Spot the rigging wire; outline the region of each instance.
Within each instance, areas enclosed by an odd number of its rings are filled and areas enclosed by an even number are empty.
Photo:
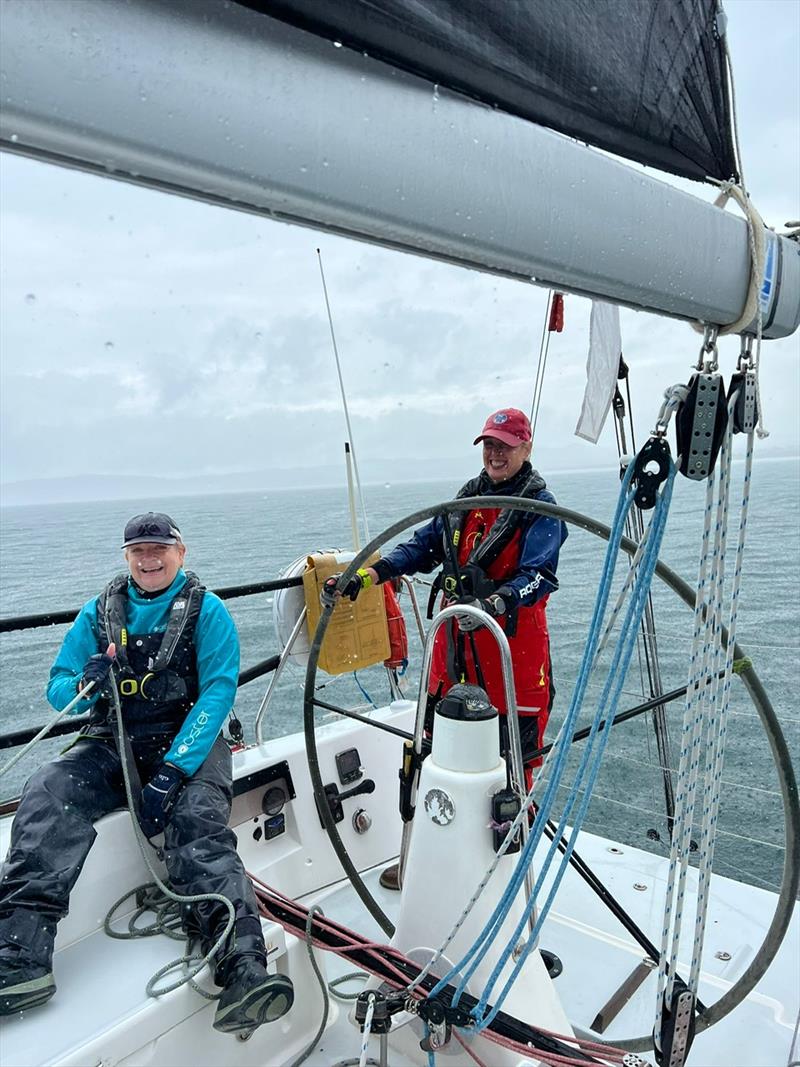
[[[551,321],[555,299],[562,296],[551,289],[548,293],[542,334],[533,393],[530,418],[531,428],[531,441],[534,441],[544,379],[551,332],[553,332]]]
[[[320,248],[316,248],[328,321],[342,401],[357,491],[362,512],[362,518],[366,540],[370,541],[369,525],[358,465],[346,394],[337,344]]]
[[[652,592],[648,591],[644,612],[637,641],[637,652],[643,696],[646,692],[644,674],[646,670],[649,697],[663,696],[664,689],[661,675]],[[666,708],[662,702],[652,710],[652,721],[663,787],[668,836],[671,840],[674,825],[675,795],[671,768],[671,749]],[[617,384],[612,404],[615,434],[622,473],[629,459],[625,428],[626,415],[630,424],[630,444],[633,455],[637,452],[628,366],[620,352],[618,381],[624,380],[627,399],[627,407]],[[644,529],[641,510],[634,505],[626,518],[626,532],[631,539],[638,542],[643,537]],[[649,734],[645,733],[647,748],[650,756]]]

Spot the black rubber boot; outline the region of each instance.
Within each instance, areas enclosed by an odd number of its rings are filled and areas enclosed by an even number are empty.
[[[379,879],[379,883],[382,887],[390,890],[399,891],[401,887],[399,879],[399,862],[384,869],[381,873]]]
[[[52,960],[55,931],[55,923],[49,920],[42,920],[34,912],[18,909],[0,919],[0,1016],[8,1016],[37,1007],[45,1002],[57,991],[52,970]]]
[[[263,963],[255,957],[247,956],[230,962],[227,971],[227,979],[218,1003],[213,1025],[214,1029],[226,1033],[237,1033],[248,1032],[263,1024],[277,1020],[288,1012],[294,1000],[294,990],[290,978],[281,974],[269,975]]]

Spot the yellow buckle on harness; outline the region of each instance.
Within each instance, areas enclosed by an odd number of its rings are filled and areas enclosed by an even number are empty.
[[[139,684],[136,678],[124,678],[120,681],[119,688],[120,694],[126,697],[136,695],[139,690]]]

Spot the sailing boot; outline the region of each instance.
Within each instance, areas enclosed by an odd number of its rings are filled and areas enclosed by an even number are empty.
[[[379,883],[382,887],[390,890],[399,891],[401,887],[399,877],[399,862],[384,869],[379,876]]]
[[[0,919],[0,1016],[12,1015],[38,1006],[46,1002],[57,990],[52,971],[52,962],[56,925],[52,919],[41,919],[35,912],[24,909],[17,909]]]
[[[280,974],[269,975],[261,959],[248,955],[232,958],[227,966],[225,984],[219,999],[213,1025],[214,1029],[226,1033],[246,1033],[265,1023],[274,1021],[286,1014],[291,1007],[294,999],[294,989],[291,981],[287,976]]]

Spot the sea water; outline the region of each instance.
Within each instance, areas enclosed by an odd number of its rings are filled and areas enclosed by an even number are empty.
[[[4,508],[0,513],[0,612],[3,617],[78,608],[122,567],[121,532],[128,516],[147,509],[167,510],[180,525],[188,546],[186,563],[211,588],[271,580],[296,558],[317,550],[351,547],[351,520],[343,487]],[[798,648],[800,633],[800,460],[757,461],[752,482],[737,634],[767,691],[796,761],[800,736]],[[740,680],[733,681],[715,870],[770,889],[780,885],[784,835],[779,779],[759,717]],[[651,715],[645,713],[614,729],[588,811],[585,828],[622,842],[663,852],[669,847],[663,785]],[[557,696],[547,735],[551,739],[568,706],[581,659],[602,566],[605,541],[572,526],[559,565],[560,588],[548,606]],[[0,732],[40,726],[53,714],[44,697],[49,668],[66,630],[66,625],[0,635]],[[661,556],[689,584],[696,583],[706,486],[678,478]],[[692,640],[692,610],[656,579],[653,598],[663,691],[685,685]],[[363,490],[371,536],[407,515],[452,498],[458,486],[449,481],[369,485]],[[560,504],[608,524],[612,518],[619,485],[616,472],[543,472]],[[226,601],[240,629],[243,669],[281,650],[273,628],[271,594]],[[381,667],[334,679],[319,675],[322,698],[337,705],[384,704],[389,698],[386,676]],[[264,723],[267,738],[302,729],[304,672],[290,664],[280,679]],[[68,743],[63,737],[43,741],[0,782],[0,796],[16,796],[32,768]],[[253,723],[269,678],[261,678],[240,689],[236,707],[248,741],[254,740]],[[619,711],[649,698],[643,657],[634,653]],[[409,697],[416,698],[421,652],[407,598],[403,597],[411,638],[411,662],[403,683]],[[728,558],[731,573],[739,521],[743,465],[734,463]],[[677,768],[684,702],[676,700],[667,709],[672,767]],[[591,682],[580,723],[589,723],[600,691],[599,680]],[[423,612],[427,604],[428,586],[417,589]],[[573,744],[572,768],[583,748]],[[13,753],[0,751],[0,765]]]

